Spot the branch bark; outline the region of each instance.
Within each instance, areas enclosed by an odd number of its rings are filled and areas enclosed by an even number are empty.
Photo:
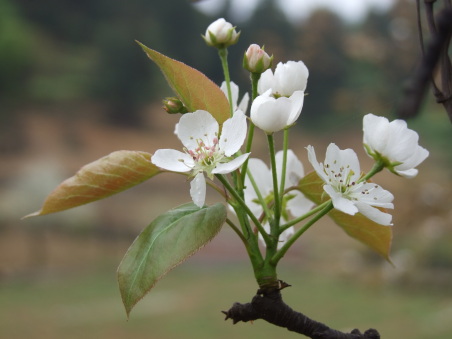
[[[442,104],[452,123],[452,65],[448,53],[452,32],[452,8],[450,0],[445,1],[446,6],[439,13],[436,17],[434,15],[433,6],[436,0],[424,0],[425,10],[427,18],[428,26],[431,38],[427,45],[424,47],[421,18],[420,0],[417,0],[418,22],[421,47],[423,56],[420,64],[413,76],[409,85],[405,90],[405,97],[397,109],[397,115],[402,118],[411,118],[417,115],[428,88],[430,82],[433,89],[433,93],[438,103]],[[436,83],[434,77],[435,69],[440,75],[440,79],[441,85]]]
[[[283,300],[280,290],[274,290],[265,292],[259,289],[257,293],[253,298],[251,302],[243,304],[239,303],[234,303],[232,307],[227,311],[222,311],[226,316],[225,320],[232,319],[233,323],[253,321],[258,319],[262,319],[270,323],[287,329],[287,330],[302,334],[312,339],[380,339],[379,333],[374,329],[369,329],[362,334],[358,329],[354,329],[351,333],[345,333],[332,329],[324,324],[311,319],[305,315],[294,310],[287,305]]]

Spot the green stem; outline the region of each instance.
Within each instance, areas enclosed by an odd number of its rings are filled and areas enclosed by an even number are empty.
[[[305,232],[316,222],[333,209],[332,201],[328,201],[320,212],[316,215],[310,220],[291,237],[277,252],[272,258],[271,261],[272,264],[276,265],[279,261],[286,253],[288,250],[301,235]]]
[[[250,171],[248,169],[248,173],[247,174],[250,181],[255,191],[258,198],[259,202],[262,206],[265,214],[267,217],[267,219],[270,219],[271,215],[271,213],[268,207],[267,203],[261,193],[254,179],[254,177]]]
[[[276,237],[279,233],[279,223],[281,214],[281,210],[278,183],[276,163],[274,141],[273,134],[269,134],[267,137],[270,155],[271,166],[273,183],[274,201],[274,221],[271,225],[272,229],[272,235]]]
[[[283,157],[282,168],[281,177],[280,190],[279,194],[281,201],[282,201],[284,193],[285,182],[286,178],[287,162],[288,141],[289,130],[288,128],[284,130],[283,149]]]
[[[219,179],[219,180],[236,200],[238,204],[239,204],[241,209],[243,209],[258,229],[262,234],[263,237],[266,244],[270,242],[270,238],[266,233],[262,225],[246,204],[242,198],[239,194],[230,184],[223,175],[219,174],[214,175]],[[252,233],[251,229],[248,226],[247,232]]]
[[[252,73],[250,74],[252,89],[252,102],[258,95],[258,82],[261,76],[261,73]]]
[[[245,150],[245,153],[249,153],[251,150],[253,140],[254,132],[254,125],[250,120],[250,125],[249,125],[247,142]],[[248,165],[249,157],[248,157],[242,166],[242,171],[241,169],[242,175],[242,188],[244,185],[245,179],[248,167]]]
[[[228,218],[227,217],[226,222],[235,232],[240,238],[246,247],[247,247],[247,241],[244,236],[243,234],[237,226]]]
[[[295,218],[289,221],[285,224],[280,227],[281,233],[283,232],[290,227],[294,225],[315,214],[325,208],[331,201],[329,200],[319,205],[313,209],[301,216],[297,218]]]
[[[252,91],[251,100],[251,104],[258,95],[258,82],[261,76],[261,73],[250,73],[251,87]],[[250,125],[249,125],[247,141],[245,151],[245,153],[249,153],[251,150],[252,145],[253,141],[255,126],[251,120],[250,121]],[[244,173],[242,180],[242,184],[243,184],[245,179],[245,175],[247,172],[248,163],[249,159],[247,159],[244,163],[242,167],[242,173]]]
[[[233,106],[232,93],[230,83],[230,77],[228,63],[227,59],[228,53],[228,52],[227,48],[219,48],[218,51],[222,66],[226,85],[228,98],[230,109],[230,116],[232,117],[234,112],[233,111]]]
[[[376,161],[374,165],[370,171],[357,182],[362,182],[366,181],[385,168],[385,165],[383,161]]]

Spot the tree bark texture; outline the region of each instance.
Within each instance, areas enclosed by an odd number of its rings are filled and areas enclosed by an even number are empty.
[[[251,302],[243,304],[239,303],[234,303],[232,307],[227,311],[222,311],[226,316],[225,320],[232,319],[233,323],[253,321],[258,319],[262,319],[270,323],[287,329],[287,330],[302,334],[313,339],[380,339],[379,333],[374,329],[369,329],[362,334],[359,330],[355,329],[350,333],[345,333],[332,329],[324,324],[311,319],[303,314],[293,310],[283,301],[280,289],[266,292],[259,290],[253,298]]]

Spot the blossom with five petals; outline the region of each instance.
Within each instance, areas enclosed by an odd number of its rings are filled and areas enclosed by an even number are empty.
[[[392,216],[380,210],[379,208],[394,208],[392,203],[394,196],[388,191],[384,190],[381,186],[368,182],[360,181],[361,175],[359,162],[356,153],[351,149],[340,150],[333,142],[327,148],[325,160],[324,164],[318,162],[315,153],[313,146],[307,146],[308,154],[308,158],[314,169],[319,176],[325,183],[323,187],[324,191],[330,196],[334,207],[335,208],[347,214],[353,215],[359,212],[371,220],[382,225],[391,225]]]
[[[251,158],[248,162],[248,168],[263,199],[267,204],[272,202],[274,198],[272,179],[272,172],[262,160],[255,158]],[[288,221],[290,215],[295,218],[301,216],[309,211],[315,205],[298,190],[294,190],[283,196],[282,204],[283,209],[281,215],[282,215],[281,222]],[[285,180],[284,188],[287,189],[291,187],[297,186],[299,181],[304,175],[304,171],[303,166],[292,150],[287,150],[287,158]],[[257,193],[251,182],[248,174],[245,179],[245,202],[252,212],[258,217],[263,213],[263,209]],[[281,179],[283,160],[283,150],[276,153],[276,163],[278,182],[281,183]],[[279,248],[287,241],[294,232],[294,228],[290,227],[280,234],[278,246]],[[263,224],[265,230],[269,233],[270,227],[268,221]]]
[[[233,158],[231,157],[238,152],[243,143],[246,136],[247,129],[246,118],[242,111],[238,110],[234,113],[233,117],[225,121],[223,125],[221,135],[219,135],[219,124],[209,112],[201,110],[191,113],[187,113],[182,116],[176,128],[175,132],[182,143],[184,147],[184,152],[171,149],[163,149],[157,150],[151,158],[151,162],[157,166],[170,171],[179,172],[190,172],[190,176],[194,177],[191,183],[190,193],[193,201],[197,206],[201,207],[205,204],[206,184],[204,171],[211,180],[214,174],[227,174],[239,168],[248,157],[249,153]]]
[[[407,178],[412,178],[416,176],[418,172],[416,167],[428,157],[429,153],[426,149],[418,145],[418,141],[419,137],[418,133],[408,128],[406,122],[398,119],[390,122],[384,117],[376,116],[372,114],[366,114],[363,119],[363,142],[367,153],[377,161],[382,160],[387,168],[394,173]]]

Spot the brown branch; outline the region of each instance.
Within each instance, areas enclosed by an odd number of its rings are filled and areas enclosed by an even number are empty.
[[[416,70],[409,84],[405,90],[405,95],[397,110],[397,115],[404,119],[416,116],[424,99],[429,83],[431,83],[437,102],[443,105],[452,123],[452,66],[449,58],[448,51],[451,39],[452,29],[452,8],[448,1],[446,8],[442,9],[438,15],[434,18],[433,8],[434,0],[424,0],[426,10],[426,14],[431,37],[429,43],[423,47],[422,26],[420,19],[420,13],[418,12],[418,23],[423,55],[420,65]],[[433,75],[437,67],[441,77],[441,86],[436,85]],[[418,10],[420,12],[419,1],[418,1]]]
[[[233,323],[252,321],[262,319],[270,323],[287,329],[287,330],[301,334],[313,339],[381,339],[379,334],[375,329],[370,329],[362,334],[359,330],[355,329],[350,333],[344,333],[330,328],[324,324],[311,319],[305,315],[294,310],[284,303],[280,290],[273,290],[265,293],[259,290],[250,303],[243,304],[239,303],[234,303],[232,307],[227,311],[221,311],[226,315],[226,319],[232,319]]]

